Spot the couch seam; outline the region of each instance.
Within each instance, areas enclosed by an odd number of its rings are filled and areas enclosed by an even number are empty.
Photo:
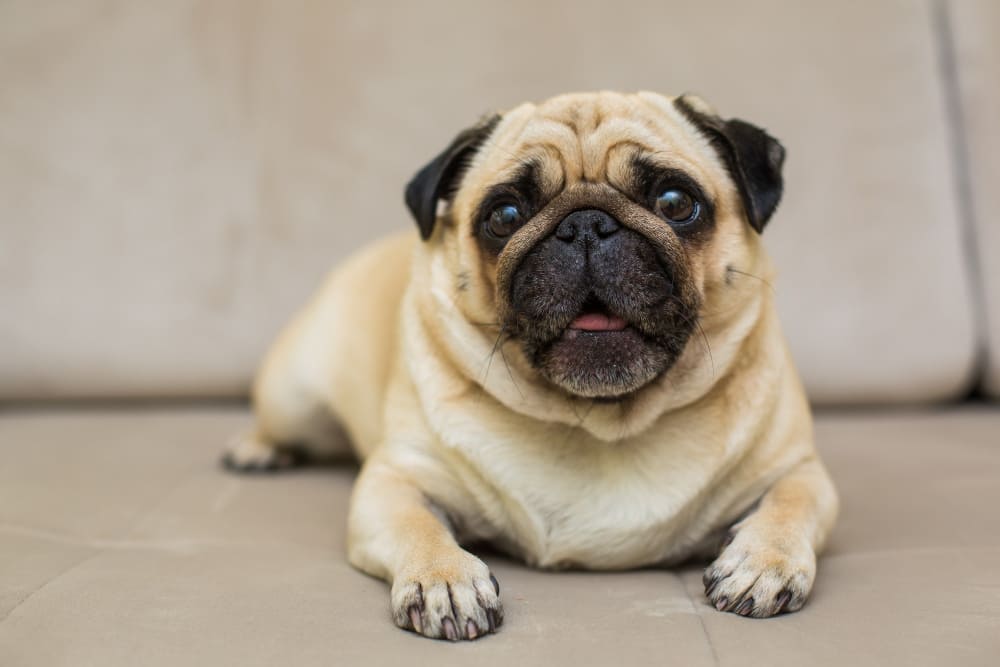
[[[97,549],[83,558],[46,581],[23,598],[0,619],[0,625],[5,624],[12,615],[27,602],[39,593],[74,570],[82,566],[101,555],[111,551],[110,547],[105,546]],[[196,471],[196,467],[194,465],[174,484],[170,487],[168,491],[159,497],[144,510],[139,512],[123,533],[123,539],[131,536],[135,531],[148,517],[152,515],[180,488],[189,481]]]
[[[194,539],[155,540],[130,539],[127,535],[120,538],[85,538],[62,532],[40,530],[20,524],[0,522],[0,536],[8,535],[88,550],[113,551],[156,551],[182,554],[191,549],[204,547],[267,548],[295,546],[306,550],[329,551],[328,546],[283,540],[247,540],[198,538]]]
[[[982,391],[986,375],[989,355],[988,338],[988,320],[982,262],[978,250],[977,217],[974,204],[974,188],[971,177],[971,163],[969,156],[968,132],[965,120],[954,33],[948,0],[931,0],[932,24],[938,73],[940,77],[949,152],[952,168],[951,186],[955,196],[965,277],[973,307],[974,346],[969,390],[973,392]]]
[[[708,631],[703,617],[683,577],[677,572],[672,572],[673,576],[676,577],[688,600],[692,607],[692,611],[697,618],[707,645],[715,667],[720,667],[721,663],[715,649],[714,644]]]
[[[32,591],[14,605],[0,620],[0,625],[5,624],[10,617],[21,607],[36,595],[67,574],[90,561],[100,555],[105,553],[106,549],[99,549],[92,552],[46,581],[43,584]]]

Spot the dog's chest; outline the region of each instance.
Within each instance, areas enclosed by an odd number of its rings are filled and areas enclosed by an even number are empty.
[[[490,537],[523,556],[530,563],[545,567],[583,567],[593,569],[628,568],[680,558],[690,552],[715,526],[716,521],[739,497],[732,485],[714,488],[729,459],[724,443],[706,443],[676,435],[621,443],[560,443],[542,437],[530,442],[487,444],[465,452],[470,468],[463,477],[478,509],[473,532],[485,529],[478,537]]]

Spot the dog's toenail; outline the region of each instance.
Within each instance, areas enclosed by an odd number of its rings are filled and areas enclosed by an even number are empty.
[[[452,641],[458,641],[458,634],[453,621],[449,618],[445,618],[442,623],[443,628],[444,632],[446,638]]]

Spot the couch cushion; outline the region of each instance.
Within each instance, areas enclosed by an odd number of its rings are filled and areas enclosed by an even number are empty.
[[[355,468],[310,469],[273,476],[231,476],[216,465],[221,443],[249,420],[243,409],[151,409],[126,411],[10,412],[0,417],[0,633],[0,665],[60,665],[295,664],[425,664],[542,665],[563,664],[804,665],[994,665],[1000,646],[1000,491],[999,410],[967,409],[936,413],[820,415],[818,442],[842,496],[842,514],[821,564],[814,596],[802,612],[761,622],[717,612],[705,601],[698,567],[625,573],[543,573],[491,553],[483,554],[500,580],[507,616],[501,632],[472,646],[451,646],[418,638],[391,625],[386,585],[352,570],[345,560],[345,514]]]
[[[765,233],[781,273],[775,289],[793,348],[812,396],[818,402],[923,401],[956,396],[969,382],[973,343],[969,292],[962,264],[931,3],[802,3],[794,0],[610,3],[397,3],[391,11],[366,3],[107,3],[83,0],[65,5],[17,2],[0,5],[0,217],[1,397],[242,395],[266,344],[332,265],[365,240],[411,224],[401,203],[403,182],[459,130],[487,110],[574,89],[697,91],[725,112],[764,124],[789,148],[786,201]]]
[[[1000,397],[1000,225],[996,222],[1000,212],[1000,62],[1000,4],[992,0],[962,0],[948,5],[955,60],[957,68],[966,155],[968,159],[971,221],[974,226],[975,249],[978,253],[977,268],[982,281],[984,306],[983,321],[987,346],[987,367],[984,378],[986,390],[995,397]]]

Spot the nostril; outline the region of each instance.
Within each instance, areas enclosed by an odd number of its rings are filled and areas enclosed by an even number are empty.
[[[601,215],[596,221],[594,227],[597,234],[600,238],[605,238],[612,235],[619,230],[620,226],[616,220],[610,216],[606,215]]]
[[[555,234],[557,238],[565,242],[571,242],[575,240],[577,233],[577,222],[570,217],[566,217],[557,227]]]

